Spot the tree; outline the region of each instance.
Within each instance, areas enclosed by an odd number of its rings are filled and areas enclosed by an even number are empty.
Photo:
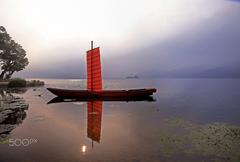
[[[0,52],[7,48],[7,43],[8,45],[11,40],[11,38],[4,27],[2,26],[0,26]]]
[[[6,79],[10,79],[14,72],[17,72],[23,70],[29,63],[27,58],[26,57],[26,52],[22,47],[22,46],[14,41],[9,35],[4,27],[0,26],[0,60],[1,70],[0,78],[1,80]]]

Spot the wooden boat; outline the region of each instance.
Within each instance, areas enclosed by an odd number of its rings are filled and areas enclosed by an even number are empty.
[[[156,89],[141,89],[123,90],[108,90],[96,91],[92,92],[87,90],[73,90],[63,89],[51,88],[47,88],[48,90],[57,96],[63,98],[102,98],[104,99],[109,98],[109,100],[112,98],[124,98],[122,99],[131,98],[138,98],[149,96],[156,92]]]
[[[101,69],[100,52],[100,48],[98,47],[93,49],[93,42],[91,42],[91,50],[87,51],[87,60],[86,58],[87,64],[87,90],[71,90],[67,89],[47,88],[47,90],[48,90],[57,96],[63,98],[116,98],[133,98],[144,97],[149,96],[156,92],[156,89],[140,89],[120,90],[103,90],[102,87],[102,78]]]

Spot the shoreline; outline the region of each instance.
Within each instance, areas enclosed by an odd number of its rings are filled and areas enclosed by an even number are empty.
[[[26,81],[26,85],[24,86],[16,86],[17,87],[31,87],[44,86],[45,85],[44,81],[38,80],[27,80],[23,79]],[[14,87],[9,87],[9,84],[10,80],[8,81],[0,81],[0,88],[15,88],[15,86],[12,86]]]

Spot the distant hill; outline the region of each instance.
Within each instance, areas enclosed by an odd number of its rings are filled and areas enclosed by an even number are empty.
[[[165,71],[161,72],[153,70],[154,71],[148,71],[140,73],[141,75],[142,76],[146,78],[183,78],[240,78],[240,67],[219,67],[217,68],[202,69],[197,68],[179,69],[169,71]]]
[[[213,69],[205,70],[205,71],[197,73],[194,75],[192,76],[195,77],[200,77],[215,78],[240,78],[240,68],[215,68]]]

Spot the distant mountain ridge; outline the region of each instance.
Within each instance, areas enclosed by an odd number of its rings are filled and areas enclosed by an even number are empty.
[[[240,78],[240,67],[216,67],[218,68],[202,69],[194,69],[196,70],[190,69],[180,69],[163,72],[151,71],[153,72],[142,72],[141,75],[142,76],[145,78],[185,78]]]
[[[179,69],[168,71],[163,71],[153,70],[141,72],[138,76],[142,78],[240,78],[240,67],[215,67],[217,68],[201,69],[190,68],[186,69]],[[50,71],[42,73],[38,73],[32,74],[28,72],[24,74],[24,73],[16,75],[15,76],[31,77],[38,78],[47,78],[66,79],[81,78],[85,78],[85,76],[84,75],[80,75],[79,72],[75,71],[72,69],[71,73],[66,72],[62,72]],[[117,77],[112,77],[107,74],[105,74],[104,78],[109,79],[120,79],[125,77],[121,75]]]

